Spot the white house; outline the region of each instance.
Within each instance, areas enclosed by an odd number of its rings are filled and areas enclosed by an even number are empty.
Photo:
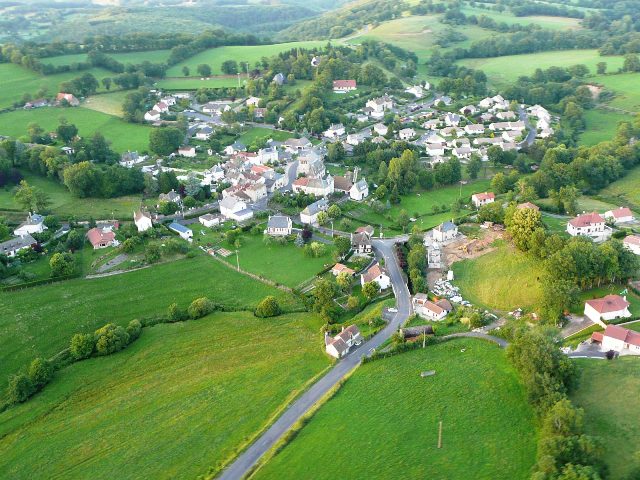
[[[171,230],[176,233],[182,238],[189,241],[193,238],[193,231],[188,228],[176,222],[173,222],[167,227]]]
[[[147,111],[144,116],[144,120],[150,122],[155,122],[160,120],[161,116],[160,112],[157,111],[152,109],[152,110]]]
[[[473,115],[477,113],[478,112],[478,108],[474,105],[467,105],[459,109],[460,114],[465,115]]]
[[[152,220],[150,214],[146,211],[141,209],[133,213],[134,222],[139,232],[143,232],[148,230],[153,227]]]
[[[245,202],[233,196],[229,196],[222,199],[219,203],[219,208],[221,213],[225,218],[238,221],[243,221],[253,217],[253,211],[247,208],[247,206]]]
[[[373,127],[374,132],[377,134],[382,136],[387,135],[388,131],[388,127],[382,123],[376,123]]]
[[[36,213],[30,213],[27,217],[26,221],[20,224],[13,232],[15,236],[24,236],[28,234],[41,233],[48,228],[44,224],[44,217]]]
[[[230,104],[226,104],[211,102],[209,102],[202,107],[202,112],[211,114],[220,115],[224,112],[231,110]]]
[[[350,80],[333,80],[333,91],[336,93],[346,93],[350,91],[356,90],[357,86],[356,80]]]
[[[353,346],[361,345],[362,339],[359,329],[356,325],[352,325],[346,328],[343,327],[342,331],[334,337],[329,336],[328,332],[325,332],[325,348],[327,353],[335,358],[341,358],[347,354]]]
[[[312,194],[318,197],[325,197],[333,193],[334,193],[334,181],[333,176],[329,175],[324,178],[302,177],[295,180],[292,185],[293,192],[303,192],[310,195]]]
[[[277,162],[279,157],[278,156],[278,150],[274,147],[269,147],[265,148],[258,149],[257,155],[257,159],[261,164],[272,163]]]
[[[612,221],[616,224],[621,223],[633,222],[635,218],[631,210],[627,207],[620,207],[614,210],[610,210],[604,213],[604,218],[608,220]]]
[[[605,221],[598,213],[592,212],[579,215],[567,223],[567,232],[572,236],[586,236],[592,238],[595,242],[604,241],[610,237],[612,233],[611,227],[606,226]]]
[[[640,256],[640,235],[629,235],[623,239],[623,246],[635,254]]]
[[[460,122],[460,117],[458,114],[452,113],[447,113],[444,118],[445,124],[450,127],[458,126]]]
[[[291,235],[292,231],[292,220],[288,216],[278,215],[273,216],[269,216],[267,227],[265,233],[270,236],[284,236]]]
[[[453,149],[453,153],[457,158],[462,159],[469,159],[473,153],[472,149],[468,146],[460,146],[462,147],[457,147]]]
[[[398,133],[400,140],[410,140],[416,136],[416,133],[414,129],[410,128],[401,129]]]
[[[343,124],[333,124],[322,134],[327,138],[337,138],[345,134],[345,128]]]
[[[7,241],[0,243],[0,254],[5,255],[9,257],[13,257],[18,254],[19,251],[31,248],[32,245],[36,245],[37,241],[29,234],[25,234],[25,235],[18,237],[13,238]]]
[[[311,141],[305,137],[298,138],[291,138],[283,142],[283,146],[287,152],[296,153],[304,149],[309,149],[313,146]]]
[[[194,147],[187,146],[183,146],[178,149],[178,155],[189,158],[192,158],[196,156],[196,151]]]
[[[426,294],[422,293],[418,293],[413,296],[412,303],[414,308],[414,312],[419,316],[434,321],[439,321],[445,318],[452,310],[451,304],[447,300],[443,299],[436,302],[433,302],[429,300]]]
[[[427,156],[428,155],[433,157],[434,156],[439,157],[445,155],[445,145],[446,144],[443,143],[439,144],[428,144],[425,148]]]
[[[260,98],[254,96],[250,96],[246,101],[246,103],[247,107],[254,106],[254,107],[258,107],[260,102]]]
[[[594,332],[591,337],[593,342],[601,343],[601,351],[607,351],[612,350],[621,353],[640,355],[640,333],[622,327],[617,325],[607,325],[604,332]]]
[[[620,318],[627,318],[631,316],[628,308],[630,304],[626,299],[626,297],[610,294],[602,298],[588,300],[585,302],[584,315],[588,318],[604,327],[606,326],[604,321],[609,321]]]
[[[421,98],[424,94],[423,88],[419,85],[415,85],[415,86],[408,87],[405,91],[405,92],[413,95],[417,98]]]
[[[469,135],[479,135],[484,134],[485,129],[484,125],[480,124],[466,124],[464,128],[465,133]]]
[[[207,126],[203,126],[196,132],[195,137],[195,138],[199,140],[206,141],[210,139],[213,133],[213,129],[211,127]]]
[[[373,249],[371,240],[371,236],[367,231],[362,231],[351,234],[351,247],[355,255],[367,255],[372,253]]]
[[[199,222],[204,226],[210,228],[218,225],[222,222],[220,216],[211,214],[205,214],[198,217]]]
[[[94,227],[88,231],[86,236],[92,245],[94,250],[108,247],[117,245],[117,241],[115,237],[115,233],[111,229],[107,228],[102,228]]]
[[[302,210],[300,214],[300,219],[303,224],[307,224],[312,225],[317,224],[317,218],[319,213],[327,210],[329,206],[327,200],[323,198],[309,205]]]
[[[480,207],[495,201],[495,194],[492,192],[485,192],[473,194],[471,198],[473,203],[476,208],[480,208]]]
[[[388,289],[391,283],[390,278],[384,271],[377,262],[372,266],[365,272],[360,277],[362,286],[370,282],[375,282],[378,286],[380,290]]]
[[[458,229],[457,225],[450,221],[448,221],[441,224],[434,228],[432,232],[432,239],[438,242],[443,242],[451,240],[457,237],[458,233]]]
[[[367,182],[363,178],[357,182],[353,184],[349,191],[350,198],[353,200],[360,201],[368,197],[369,193],[368,186]]]

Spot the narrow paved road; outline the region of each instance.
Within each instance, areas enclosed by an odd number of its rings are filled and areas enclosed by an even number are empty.
[[[268,430],[264,433],[225,470],[218,477],[222,480],[240,480],[258,460],[319,400],[346,375],[359,365],[361,357],[378,347],[394,333],[411,314],[411,307],[410,294],[394,253],[394,240],[374,240],[373,245],[377,253],[383,257],[391,280],[398,311],[386,327],[365,343],[342,359],[323,377],[317,382],[287,409]]]
[[[518,111],[519,119],[524,122],[528,133],[524,140],[520,144],[520,146],[526,145],[527,146],[531,146],[535,140],[537,132],[535,128],[534,129],[529,120],[528,116],[525,110],[519,104]]]

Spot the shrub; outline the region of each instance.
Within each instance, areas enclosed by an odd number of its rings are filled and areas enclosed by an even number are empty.
[[[50,258],[51,276],[54,277],[67,276],[73,274],[75,270],[75,259],[72,254],[66,253],[56,253]]]
[[[129,336],[129,343],[131,343],[137,339],[140,335],[142,331],[142,325],[140,321],[136,319],[132,319],[129,323],[126,329],[126,332]]]
[[[159,246],[154,244],[151,244],[146,247],[145,252],[145,261],[150,264],[159,261],[161,254]]]
[[[35,390],[39,390],[47,384],[51,380],[53,373],[53,369],[51,365],[47,360],[40,358],[36,358],[31,363],[28,370],[28,376]]]
[[[172,303],[168,308],[168,318],[170,322],[176,322],[186,320],[187,316],[187,312],[179,307],[177,303]]]
[[[74,335],[71,340],[70,349],[71,356],[76,360],[81,360],[90,357],[93,352],[95,348],[95,339],[93,335],[89,334],[84,334],[80,333]]]
[[[278,316],[281,312],[280,307],[275,297],[271,296],[267,296],[259,303],[255,311],[255,317],[265,318]]]
[[[98,355],[108,355],[116,352],[126,347],[129,341],[129,335],[122,326],[116,326],[115,324],[109,323],[95,331],[95,348]]]
[[[190,318],[195,319],[201,318],[215,310],[215,304],[210,300],[206,297],[202,297],[196,299],[192,301],[187,310],[187,312]]]
[[[20,403],[25,401],[33,394],[34,390],[33,384],[27,375],[23,374],[17,374],[19,375],[14,375],[9,378],[9,383],[6,396],[7,400],[10,404]]]

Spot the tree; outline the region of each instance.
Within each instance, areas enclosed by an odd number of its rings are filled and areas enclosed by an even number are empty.
[[[189,67],[185,65],[185,66],[182,67],[182,72],[185,77],[188,77],[190,73],[190,71]]]
[[[76,266],[75,259],[72,254],[68,253],[55,253],[51,258],[49,262],[51,270],[51,277],[60,277],[72,275],[75,271]]]
[[[39,390],[47,384],[51,380],[53,373],[52,365],[46,359],[36,358],[31,363],[28,370],[28,376],[35,390]]]
[[[32,383],[28,376],[24,374],[10,376],[6,396],[7,402],[10,404],[20,403],[25,401],[33,394],[34,388]]]
[[[407,211],[403,209],[399,212],[398,216],[398,220],[397,221],[399,226],[401,226],[403,230],[404,231],[410,222],[410,219]]]
[[[106,90],[110,90],[112,83],[112,79],[109,77],[105,77],[102,79],[102,83],[104,87]]]
[[[503,223],[505,214],[504,210],[500,202],[492,202],[481,207],[478,212],[478,221],[483,222],[487,221],[495,223]]]
[[[129,336],[126,331],[122,326],[116,326],[115,324],[109,323],[95,331],[95,350],[98,355],[108,355],[116,352],[126,347],[129,342]]]
[[[319,225],[323,225],[327,223],[329,219],[329,216],[327,212],[323,211],[322,211],[318,213],[317,217],[317,221]]]
[[[73,124],[71,124],[64,122],[57,126],[56,132],[59,138],[63,140],[67,145],[78,133],[78,128]]]
[[[543,228],[542,218],[540,212],[531,208],[520,208],[515,210],[508,222],[504,219],[507,224],[507,231],[511,236],[515,246],[520,250],[526,252],[530,250],[532,246],[530,242],[535,238],[534,233],[537,229]]]
[[[352,275],[350,273],[346,272],[341,272],[336,278],[336,282],[341,289],[346,292],[350,289],[353,279]]]
[[[182,144],[184,137],[183,133],[178,128],[172,127],[162,127],[158,128],[153,128],[150,133],[149,148],[158,155],[168,155],[173,152]]]
[[[211,67],[207,64],[199,64],[197,67],[197,72],[200,76],[207,77],[211,75]]]
[[[72,357],[76,360],[80,360],[85,359],[91,356],[95,348],[95,340],[94,335],[78,333],[73,336],[71,340],[70,347],[70,353]]]
[[[491,181],[491,189],[497,194],[502,194],[508,192],[509,188],[506,176],[501,171],[495,175]]]
[[[141,335],[142,331],[142,325],[140,321],[136,319],[132,319],[129,323],[126,329],[126,332],[129,336],[129,343],[133,342]]]
[[[376,188],[374,195],[377,200],[383,200],[386,196],[388,192],[388,191],[387,187],[383,184],[379,186]]]
[[[227,60],[222,63],[221,67],[221,71],[225,74],[230,75],[234,75],[238,73],[239,72],[238,67],[238,63],[234,60]]]
[[[25,210],[31,212],[39,212],[45,209],[50,203],[48,195],[41,190],[28,184],[25,180],[21,180],[14,196],[14,198],[19,205]]]
[[[169,321],[174,322],[182,321],[187,319],[187,312],[179,307],[178,303],[173,303],[168,306],[167,314]]]
[[[349,238],[340,236],[335,238],[334,243],[335,246],[337,251],[340,255],[344,255],[350,250],[351,246],[351,242]]]
[[[192,319],[196,319],[201,318],[207,315],[215,310],[215,304],[210,300],[206,297],[200,297],[192,301],[187,310],[188,315]]]
[[[481,169],[482,164],[482,160],[478,155],[474,154],[471,157],[467,165],[467,173],[471,179],[476,179]]]
[[[360,301],[358,297],[352,295],[348,297],[347,302],[347,307],[349,310],[353,310],[359,306],[360,305]]]
[[[333,303],[333,298],[336,292],[336,284],[329,279],[321,279],[316,283],[316,287],[313,290],[314,303],[313,306],[315,311],[319,312],[329,310]]]
[[[362,288],[362,292],[368,300],[372,300],[373,298],[377,296],[380,290],[378,285],[377,283],[372,281],[373,282],[368,282],[364,284]]]
[[[275,297],[271,296],[267,296],[259,303],[255,311],[255,316],[261,318],[266,318],[278,316],[281,312],[280,307]]]
[[[606,73],[607,65],[607,63],[605,62],[598,62],[596,65],[598,75],[602,75]]]
[[[640,59],[637,54],[630,53],[624,56],[623,71],[628,72],[640,72]]]
[[[144,257],[146,263],[150,264],[158,262],[160,260],[161,254],[160,249],[158,245],[152,243],[148,245],[145,249]]]

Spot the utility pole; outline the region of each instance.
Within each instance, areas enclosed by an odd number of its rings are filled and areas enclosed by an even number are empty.
[[[238,273],[240,271],[239,260],[238,249],[235,250],[236,255],[237,265],[237,269]]]

